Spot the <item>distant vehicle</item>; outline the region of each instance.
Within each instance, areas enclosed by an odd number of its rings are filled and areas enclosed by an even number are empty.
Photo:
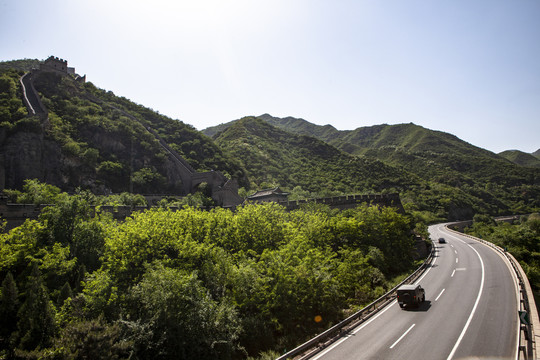
[[[418,307],[421,303],[425,301],[425,290],[419,285],[401,285],[397,290],[397,300],[399,305],[402,309],[406,307]]]
[[[446,240],[445,239],[441,237],[441,238],[438,239],[438,242],[441,243],[446,243]]]

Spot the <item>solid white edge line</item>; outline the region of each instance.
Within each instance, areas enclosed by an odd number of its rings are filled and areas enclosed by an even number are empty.
[[[468,319],[458,339],[451,352],[447,358],[447,360],[451,360],[457,350],[471,322],[480,300],[484,286],[485,274],[484,264],[482,259],[480,255],[476,249],[462,240],[456,237],[460,241],[470,247],[477,255],[480,261],[482,270],[481,283],[479,291],[475,303]]]
[[[437,257],[433,257],[433,260],[429,267],[424,273],[415,283],[415,285],[418,285],[420,282],[427,274],[431,270],[437,259]]]
[[[348,335],[343,338],[335,343],[319,354],[311,359],[316,360],[320,358],[325,355],[339,345],[350,338],[350,336],[355,334],[369,324],[380,316],[389,309],[396,303],[397,303],[397,300],[394,300],[384,309],[372,318],[358,327],[352,331],[351,335]]]
[[[395,304],[398,300],[395,300],[388,304],[386,308],[381,311],[376,315],[366,322],[362,324],[357,328],[353,330],[351,334],[354,335],[380,316]],[[349,339],[350,335],[347,335],[342,339],[333,344],[326,349],[322,352],[311,359],[313,360],[317,360],[335,348],[348,339]],[[417,285],[427,274],[431,269],[435,263],[438,258],[434,257],[432,262],[429,267],[424,273],[416,282]]]
[[[437,301],[444,292],[446,290],[444,289],[443,288],[439,295],[435,298],[435,301]]]
[[[402,335],[399,339],[390,346],[390,349],[393,349],[395,345],[396,345],[411,331],[413,327],[414,329],[415,324],[412,324],[410,328],[404,333]]]
[[[511,276],[513,280],[516,292],[516,303],[519,304],[520,302],[520,298],[518,280],[514,270],[507,257],[502,254],[498,251],[493,249],[492,247],[481,242],[479,243],[486,246],[490,249],[496,252],[504,261],[512,276]],[[519,350],[520,326],[520,321],[518,317],[516,317],[517,323],[516,341],[515,356],[515,360],[519,360],[520,351]],[[461,238],[460,241],[465,242]]]

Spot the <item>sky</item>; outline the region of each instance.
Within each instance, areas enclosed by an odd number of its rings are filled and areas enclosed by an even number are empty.
[[[340,130],[383,124],[414,123],[430,129],[451,133],[472,144],[497,153],[511,148],[531,153],[540,149],[540,0],[236,0],[150,1],[128,0],[0,0],[0,61],[28,58],[43,60],[52,55],[68,60],[68,64],[95,85],[200,129],[248,116],[267,113],[279,117],[298,117],[319,125],[330,124]]]

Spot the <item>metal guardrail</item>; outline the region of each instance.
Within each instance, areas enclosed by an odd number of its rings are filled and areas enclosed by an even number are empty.
[[[308,359],[321,351],[340,337],[367,320],[376,313],[394,300],[397,288],[404,284],[412,283],[421,276],[424,271],[431,263],[434,256],[435,246],[432,246],[431,252],[420,267],[416,269],[413,273],[385,294],[360,310],[340,322],[332,327],[290,351],[275,359],[280,360],[291,359],[298,356],[297,360],[301,360]]]
[[[471,239],[482,243],[494,249],[507,258],[513,269],[519,281],[519,292],[520,300],[519,309],[520,313],[525,312],[530,316],[531,314],[531,306],[527,290],[528,279],[524,275],[523,269],[516,259],[504,249],[490,242],[449,228],[452,224],[445,225],[449,231],[458,233]],[[536,348],[534,338],[533,318],[529,316],[529,320],[527,324],[521,324],[520,329],[519,343],[518,344],[519,358],[524,360],[537,359],[536,354]],[[535,307],[534,299],[531,299]],[[536,314],[536,310],[532,313]]]

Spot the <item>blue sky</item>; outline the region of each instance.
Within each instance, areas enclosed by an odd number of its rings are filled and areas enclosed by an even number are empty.
[[[533,152],[540,148],[540,0],[442,0],[438,1],[402,0],[270,0],[125,1],[117,0],[0,0],[0,60],[31,58],[45,59],[51,54],[65,59],[95,85],[201,129],[246,116],[267,113],[278,117],[293,116],[321,125],[330,124],[342,130],[379,124],[413,123],[432,129],[451,133],[468,142],[495,152],[511,149]]]

